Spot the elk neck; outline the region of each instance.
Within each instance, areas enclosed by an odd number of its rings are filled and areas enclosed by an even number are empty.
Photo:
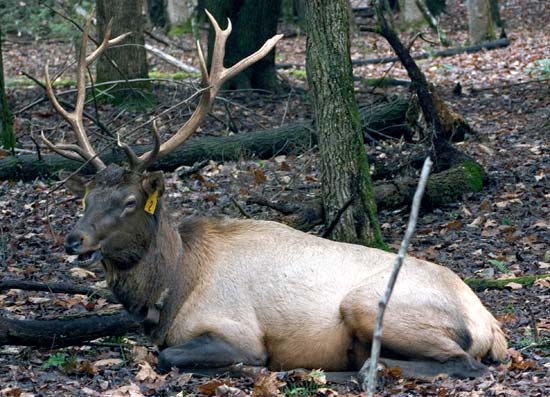
[[[159,324],[144,324],[146,329],[156,343],[162,344],[168,329],[179,309],[198,282],[196,267],[189,251],[194,248],[183,243],[180,234],[172,225],[164,210],[160,200],[157,209],[155,227],[149,234],[148,246],[136,263],[125,266],[119,266],[107,257],[102,261],[106,272],[108,285],[118,299],[130,313],[134,317],[140,321],[144,321],[150,309],[157,307],[160,312]],[[159,306],[159,300],[164,301]]]

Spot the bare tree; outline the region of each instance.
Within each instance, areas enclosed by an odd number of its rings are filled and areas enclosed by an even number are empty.
[[[350,54],[349,17],[347,0],[312,0],[306,2],[307,62],[307,74],[314,106],[316,126],[319,133],[319,144],[322,172],[322,190],[325,224],[332,238],[340,241],[353,242],[371,246],[384,246],[378,224],[376,206],[372,189],[368,163],[365,150],[358,109],[354,92]]]
[[[110,48],[99,60],[97,66],[97,81],[102,82],[146,78],[148,74],[143,34],[144,20],[142,13],[143,7],[143,0],[112,1],[102,0],[96,0],[97,12],[97,24],[100,40],[102,40],[108,30],[115,36],[127,32],[133,32],[117,48]],[[138,95],[141,100],[143,91],[149,88],[147,83],[141,82],[139,84],[135,83],[119,84],[109,93],[114,96],[115,102],[120,102],[130,96]]]
[[[7,98],[5,92],[5,88],[3,68],[2,47],[2,35],[0,29],[0,142],[4,148],[9,149],[13,149],[15,145],[15,136],[13,130],[13,121],[11,113],[9,109]]]
[[[491,0],[468,0],[468,12],[469,34],[469,39],[472,44],[478,44],[485,41],[494,39],[496,37],[495,30],[495,22],[493,19],[493,15],[491,11]]]

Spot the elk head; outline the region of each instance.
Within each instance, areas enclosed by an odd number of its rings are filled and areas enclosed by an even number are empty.
[[[161,172],[147,173],[146,169],[158,158],[171,152],[188,139],[203,121],[223,83],[263,57],[271,50],[283,35],[277,35],[268,40],[259,50],[229,68],[223,66],[225,43],[232,29],[230,20],[226,29],[222,30],[211,14],[206,11],[215,31],[215,41],[210,70],[208,72],[201,48],[197,41],[197,48],[203,88],[198,106],[184,125],[163,144],[153,122],[153,149],[139,156],[117,135],[117,144],[125,153],[128,159],[128,166],[105,165],[90,143],[83,124],[83,112],[86,94],[86,68],[91,64],[110,46],[123,40],[129,33],[110,39],[111,23],[107,28],[103,41],[91,54],[85,55],[91,18],[87,21],[83,32],[77,68],[77,99],[74,111],[70,112],[63,108],[55,97],[46,64],[45,79],[48,95],[54,107],[71,126],[75,132],[77,144],[53,143],[42,134],[41,138],[50,149],[65,157],[92,164],[98,172],[90,180],[76,175],[66,178],[69,189],[83,199],[84,215],[66,238],[65,245],[66,253],[79,255],[80,265],[89,265],[104,258],[120,268],[128,268],[137,263],[147,249],[158,226],[161,208],[160,199],[164,191],[164,178]]]

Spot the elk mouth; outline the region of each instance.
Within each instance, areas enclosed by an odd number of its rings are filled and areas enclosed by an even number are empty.
[[[100,251],[101,250],[92,250],[87,252],[79,254],[73,264],[80,267],[88,267],[101,260],[103,257]]]

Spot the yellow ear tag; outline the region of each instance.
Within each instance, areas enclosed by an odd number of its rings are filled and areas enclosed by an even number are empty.
[[[86,199],[90,189],[87,187],[86,187],[84,196],[83,197],[82,202],[83,210],[85,210],[86,206]]]
[[[148,198],[145,204],[144,210],[148,213],[154,215],[157,204],[158,194],[158,190],[155,190]]]

